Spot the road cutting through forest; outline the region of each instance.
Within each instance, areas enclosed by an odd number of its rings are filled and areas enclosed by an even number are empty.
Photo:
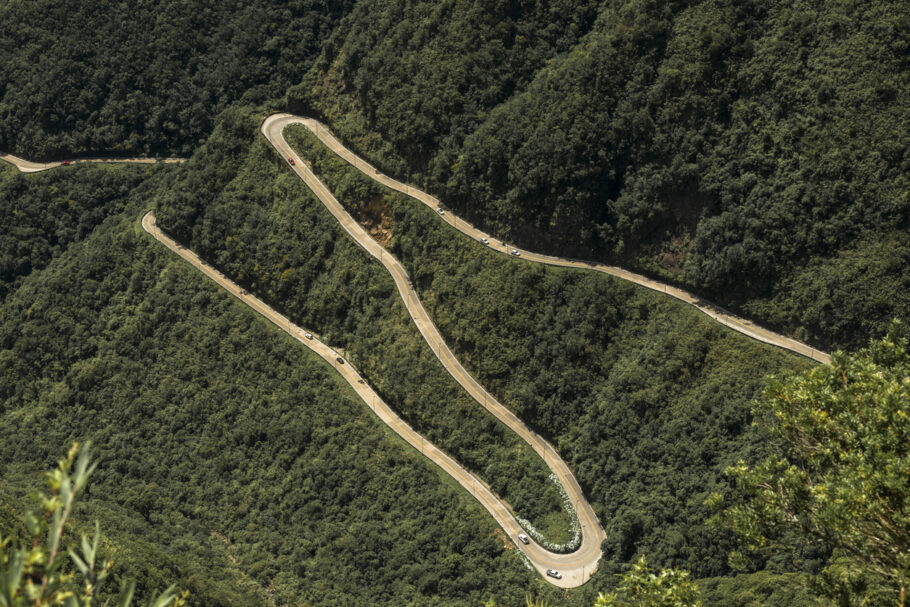
[[[13,165],[22,173],[34,173],[62,166],[95,163],[124,164],[146,164],[169,163],[183,163],[187,159],[170,157],[161,159],[141,157],[80,158],[42,163],[29,161],[10,154],[0,153],[0,160]]]
[[[489,248],[505,254],[517,251],[521,259],[561,267],[588,269],[605,273],[671,296],[693,306],[713,319],[727,327],[759,341],[785,349],[825,364],[830,363],[830,356],[826,353],[796,340],[776,333],[738,316],[711,302],[679,288],[618,267],[596,262],[541,254],[511,246],[478,229],[447,209],[439,218],[455,229],[476,240],[487,238]],[[286,114],[275,114],[268,117],[262,125],[262,131],[278,150],[289,148],[281,133],[284,127],[294,124],[299,124],[307,128],[330,150],[370,178],[385,186],[418,200],[437,212],[444,207],[438,199],[414,187],[396,180],[386,175],[347,148],[318,120]],[[280,149],[276,141],[282,142]]]
[[[582,526],[582,544],[577,551],[567,554],[551,553],[532,541],[528,546],[519,541],[518,534],[525,533],[508,505],[495,495],[483,481],[466,470],[452,458],[409,426],[381,398],[351,364],[341,354],[319,340],[317,335],[300,327],[228,278],[188,249],[179,244],[157,227],[154,216],[150,211],[142,218],[142,226],[151,235],[241,301],[248,305],[295,339],[312,350],[335,368],[380,420],[454,479],[486,509],[543,576],[548,568],[560,571],[562,579],[546,578],[549,582],[564,588],[577,587],[589,579],[601,555],[600,545],[605,535],[587,501],[577,505]],[[538,437],[536,450],[546,449],[548,463],[558,456],[553,449]],[[560,465],[556,469],[568,470],[559,459]],[[579,488],[576,495],[582,495]]]
[[[481,503],[547,581],[563,588],[577,587],[589,580],[601,556],[600,545],[607,536],[571,471],[553,447],[486,391],[463,367],[448,347],[423,306],[402,264],[374,239],[346,210],[284,139],[283,132],[288,125],[299,124],[310,130],[324,145],[367,176],[388,187],[412,197],[437,211],[443,208],[439,199],[387,176],[342,145],[326,127],[316,120],[287,114],[274,114],[264,120],[261,132],[285,160],[295,159],[291,167],[326,207],[350,236],[389,271],[411,317],[436,356],[451,375],[477,402],[527,442],[557,477],[575,509],[581,529],[581,545],[574,552],[563,554],[548,551],[532,540],[526,545],[518,539],[523,531],[510,507],[491,491],[487,485],[405,423],[376,393],[343,356],[258,299],[169,237],[156,226],[154,216],[150,211],[142,219],[143,229],[240,300],[248,305],[330,363],[379,418],[407,442],[446,472]],[[692,305],[725,326],[763,342],[783,348],[824,363],[831,361],[827,354],[800,342],[774,333],[683,290],[617,267],[588,261],[545,255],[512,247],[483,232],[448,211],[439,218],[475,240],[487,239],[490,249],[528,261],[563,267],[589,269],[606,273],[666,294]],[[33,163],[8,154],[0,154],[0,159],[14,165],[22,172],[38,172],[66,164],[96,162],[158,163],[148,158],[84,159],[69,162]],[[548,568],[561,571],[562,579],[546,578]],[[183,159],[169,158],[159,162],[183,162]]]

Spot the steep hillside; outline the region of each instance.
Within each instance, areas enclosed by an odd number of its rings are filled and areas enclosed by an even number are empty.
[[[615,0],[600,4],[591,30],[574,40],[586,28],[563,24],[550,61],[532,61],[547,54],[525,53],[524,16],[545,3],[505,3],[479,17],[444,4],[415,2],[404,9],[361,3],[341,25],[312,71],[289,95],[289,107],[319,113],[342,137],[385,169],[417,181],[468,218],[528,247],[618,261],[687,285],[767,323],[822,346],[861,346],[894,316],[908,317],[910,285],[903,269],[910,260],[908,185],[910,114],[910,9],[903,1],[865,4],[705,1],[659,3],[646,0]],[[478,86],[469,68],[484,66]],[[420,63],[420,57],[434,57],[433,68]],[[517,64],[513,55],[530,58]]]
[[[97,3],[83,0],[64,3],[40,0],[0,3],[0,113],[0,149],[36,160],[75,154],[126,153],[189,155],[210,132],[215,114],[233,104],[257,104],[282,97],[287,87],[299,81],[339,19],[351,9],[355,0],[295,0],[288,2],[221,0],[160,0],[153,2],[106,3],[101,11]]]
[[[28,277],[0,308],[0,521],[9,522],[8,512],[38,483],[38,475],[71,440],[92,440],[101,462],[81,519],[99,518],[105,531],[105,550],[119,561],[119,573],[138,578],[142,592],[174,582],[192,591],[191,605],[283,604],[356,605],[440,604],[474,606],[494,595],[502,604],[517,604],[529,592],[555,597],[506,546],[486,512],[447,478],[389,432],[326,365],[174,257],[138,227],[141,201],[134,198],[122,213],[115,213],[89,236]],[[340,251],[328,263],[344,263]]]
[[[124,575],[137,577],[147,590],[174,581],[192,591],[195,604],[259,604],[270,600],[304,600],[313,604],[401,604],[403,600],[471,606],[493,595],[503,604],[518,604],[526,594],[557,598],[505,550],[490,522],[466,495],[451,490],[447,481],[378,427],[331,373],[161,249],[138,229],[137,219],[149,201],[144,197],[111,203],[107,218],[87,239],[69,246],[44,269],[31,273],[0,309],[0,431],[3,435],[2,521],[65,442],[75,438],[95,440],[103,461],[86,515],[100,518]],[[689,522],[668,526],[663,515],[681,512],[671,499],[656,510],[654,496],[642,493],[643,502],[628,509],[649,513],[645,524],[667,535],[647,533],[634,541],[621,532],[625,514],[611,520],[613,537],[629,550],[657,551],[665,561],[687,562],[665,540],[693,536]],[[284,214],[293,202],[309,217],[305,239],[328,245],[324,213],[315,201],[301,206],[289,179],[264,184]],[[204,157],[219,160],[206,165],[216,170],[249,146],[252,121],[228,117],[221,122],[234,137],[218,132]],[[726,582],[710,594],[718,606],[743,593],[759,601],[787,579],[756,589],[748,577]],[[342,238],[317,275],[334,266],[349,278],[362,272]],[[589,605],[595,592],[612,584],[605,566],[590,587],[558,600],[565,605]],[[651,448],[664,440],[645,436],[666,423],[655,420],[632,432],[643,436],[633,470],[651,457]],[[188,194],[168,172],[149,185],[166,198]],[[578,469],[585,475],[600,474],[579,442]],[[416,227],[438,242],[428,221],[416,218]],[[359,362],[358,341],[339,333]],[[260,184],[246,178],[230,190],[243,201],[243,184]],[[564,288],[584,294],[588,289],[572,279]],[[554,335],[532,333],[520,347]],[[490,472],[495,478],[516,468],[497,465]],[[479,345],[500,349],[499,335]],[[662,455],[649,466],[674,465]],[[643,314],[651,303],[642,301],[632,306]],[[191,166],[175,170],[190,176],[197,172]],[[281,173],[281,159],[266,164]],[[445,291],[439,283],[426,294]],[[634,502],[636,491],[621,493]],[[245,129],[248,144],[238,142]],[[675,436],[679,426],[666,427]]]
[[[569,523],[545,467],[529,448],[479,408],[444,371],[411,323],[387,274],[351,241],[256,130],[262,117],[277,109],[315,115],[382,170],[418,184],[479,226],[529,249],[607,260],[675,283],[823,348],[862,346],[895,316],[910,319],[910,17],[907,2],[828,3],[806,0],[498,0],[494,2],[335,0],[164,0],[128,3],[0,2],[0,148],[35,160],[83,154],[175,154],[193,158],[181,166],[76,166],[28,176],[0,163],[0,535],[21,530],[13,516],[42,472],[71,440],[93,440],[102,463],[80,519],[101,518],[106,550],[147,590],[173,582],[192,591],[192,605],[438,605],[523,605],[527,594],[563,606],[589,605],[638,554],[658,566],[685,567],[702,579],[705,605],[814,605],[805,581],[828,555],[782,552],[734,577],[726,558],[733,538],[707,523],[706,495],[730,490],[722,470],[739,458],[754,462],[766,451],[750,423],[749,406],[768,376],[808,367],[807,361],[732,333],[684,305],[603,275],[535,266],[497,255],[446,228],[435,214],[366,180],[302,132],[288,136],[345,205],[404,263],[438,328],[467,369],[504,403],[556,445],[608,529],[603,561],[588,587],[562,594],[531,573],[472,498],[385,429],[327,367],[168,253],[138,227],[140,214],[154,207],[161,226],[248,289],[343,351],[403,418],[466,465],[556,542],[568,536]]]
[[[66,251],[71,244],[83,240],[107,217],[123,209],[131,193],[142,183],[144,178],[155,173],[158,167],[73,167],[68,170],[24,176],[11,166],[4,164],[0,167],[0,223],[3,227],[3,237],[0,241],[0,303],[33,272],[41,269]]]
[[[324,148],[313,135],[299,126],[288,135],[314,170],[363,223],[388,238],[388,248],[404,263],[430,313],[460,360],[507,405],[556,444],[572,467],[608,531],[602,568],[612,572],[642,553],[664,565],[682,566],[701,576],[725,574],[728,539],[707,525],[703,495],[725,487],[721,470],[738,458],[750,459],[757,448],[749,423],[748,407],[768,374],[809,367],[809,362],[729,331],[693,309],[666,297],[601,274],[545,267],[505,257],[453,231],[425,206],[380,186]]]

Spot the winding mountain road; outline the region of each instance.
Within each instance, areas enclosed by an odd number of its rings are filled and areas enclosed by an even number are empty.
[[[601,555],[600,544],[606,536],[586,502],[582,513],[583,541],[579,550],[570,554],[555,554],[547,551],[532,541],[528,546],[520,542],[517,535],[524,532],[506,503],[494,494],[483,481],[469,472],[439,448],[425,439],[398,416],[379,396],[350,363],[339,353],[320,341],[314,333],[309,339],[306,331],[245,290],[190,251],[166,235],[156,224],[154,215],[150,211],[142,218],[142,226],[151,235],[238,299],[252,308],[331,364],[378,417],[395,432],[454,479],[478,500],[528,558],[534,567],[543,575],[548,567],[562,572],[562,579],[545,578],[550,582],[565,588],[578,587],[590,578]],[[537,446],[549,450],[550,456],[559,459],[550,446],[540,441]]]
[[[605,533],[573,474],[554,448],[485,390],[464,368],[448,347],[423,306],[402,264],[372,238],[366,230],[351,216],[284,139],[283,132],[288,125],[299,124],[310,130],[330,149],[366,175],[384,185],[414,198],[437,211],[443,208],[437,198],[387,176],[346,148],[317,120],[286,114],[275,114],[266,118],[261,126],[262,133],[284,159],[295,159],[291,167],[327,208],[351,237],[390,272],[408,311],[420,332],[444,367],[479,404],[515,432],[533,448],[557,477],[575,508],[581,528],[582,540],[579,549],[566,555],[550,552],[533,541],[526,545],[517,538],[523,531],[508,505],[490,491],[486,484],[416,432],[389,407],[341,355],[293,323],[169,237],[158,228],[151,211],[143,217],[142,224],[146,231],[237,298],[251,307],[331,364],[379,418],[407,442],[440,467],[478,500],[543,576],[549,568],[562,572],[562,579],[544,577],[547,581],[563,588],[577,587],[586,582],[597,568]],[[437,216],[457,230],[477,240],[488,239],[490,249],[528,261],[563,267],[589,269],[606,273],[684,301],[726,326],[760,341],[780,347],[824,363],[831,361],[827,354],[800,342],[772,332],[690,293],[618,267],[588,261],[545,255],[508,246],[448,211]],[[6,154],[0,154],[0,159],[14,165],[22,172],[37,172],[60,166],[64,162],[34,163]],[[134,158],[112,159],[99,158],[74,161],[79,163],[104,162],[155,163],[153,159]],[[183,162],[183,159],[169,158],[159,162]]]
[[[719,323],[759,341],[785,349],[822,363],[830,363],[830,356],[826,353],[803,343],[768,330],[751,321],[738,316],[711,302],[686,291],[616,266],[583,260],[546,255],[510,246],[475,227],[447,210],[439,217],[455,229],[476,240],[486,238],[489,242],[489,248],[509,255],[513,249],[519,252],[521,259],[561,267],[588,269],[605,273],[671,296],[695,307]],[[438,199],[418,189],[389,177],[345,147],[322,123],[314,119],[284,114],[275,114],[268,117],[262,126],[262,131],[279,151],[290,149],[280,132],[285,127],[296,123],[307,128],[329,149],[370,178],[390,188],[410,196],[437,211],[443,207]]]
[[[576,587],[587,581],[593,573],[601,554],[600,546],[606,536],[593,509],[584,496],[580,486],[571,471],[552,446],[491,395],[467,372],[448,347],[423,306],[402,264],[371,237],[369,233],[352,217],[282,137],[285,126],[305,120],[291,115],[280,114],[267,117],[260,130],[285,159],[292,158],[296,161],[291,167],[301,178],[338,221],[341,226],[354,240],[389,271],[411,317],[436,356],[451,375],[477,402],[517,434],[533,448],[557,477],[576,510],[582,534],[581,546],[570,554],[559,554],[548,551],[533,541],[528,546],[518,541],[517,534],[522,530],[513,515],[509,515],[507,525],[498,515],[507,508],[497,497],[495,510],[482,502],[518,546],[528,557],[535,568],[543,574],[550,568],[561,572],[562,580],[546,579],[561,587]]]

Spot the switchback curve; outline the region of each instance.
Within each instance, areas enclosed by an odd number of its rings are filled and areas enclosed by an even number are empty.
[[[593,573],[601,556],[600,545],[606,537],[604,530],[574,475],[553,447],[481,386],[464,368],[448,347],[423,306],[402,264],[372,238],[369,234],[346,210],[289,145],[283,137],[283,129],[290,124],[300,122],[306,119],[284,114],[277,114],[266,118],[261,127],[262,133],[285,159],[293,158],[296,162],[291,167],[337,220],[354,241],[379,261],[388,270],[413,321],[433,352],[451,375],[477,402],[531,446],[555,475],[575,508],[581,530],[581,543],[578,549],[568,554],[550,552],[532,540],[527,546],[516,540],[520,527],[513,517],[509,526],[500,524],[540,573],[544,575],[547,569],[555,569],[561,572],[562,579],[545,578],[560,587],[576,587],[587,581]]]
[[[317,354],[334,367],[380,420],[454,479],[486,509],[543,576],[547,568],[559,570],[563,575],[562,579],[545,578],[563,589],[579,586],[590,578],[600,557],[600,544],[604,537],[602,531],[589,537],[579,550],[571,554],[559,554],[548,552],[534,542],[524,546],[517,538],[522,529],[509,508],[483,481],[469,472],[443,451],[420,435],[397,415],[366,382],[356,369],[341,354],[320,341],[317,335],[309,333],[232,281],[222,273],[208,264],[191,251],[179,244],[157,227],[154,215],[149,211],[141,220],[144,230],[230,293]]]

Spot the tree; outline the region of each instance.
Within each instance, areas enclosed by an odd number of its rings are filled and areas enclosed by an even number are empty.
[[[903,607],[910,570],[910,369],[906,338],[899,337],[899,324],[895,321],[885,338],[854,354],[835,353],[831,363],[769,384],[762,400],[754,407],[755,423],[765,427],[773,453],[753,468],[741,462],[729,470],[736,484],[735,494],[720,517],[738,533],[750,550],[761,550],[782,544],[795,535],[834,549],[834,563],[849,562],[851,567],[891,587]],[[719,508],[724,500],[717,494],[711,499]]]
[[[99,595],[114,562],[108,560],[100,567],[96,566],[100,531],[97,522],[94,537],[91,542],[83,535],[79,551],[70,548],[69,554],[71,561],[80,574],[82,583],[77,582],[76,574],[64,567],[65,560],[60,558],[65,527],[78,494],[84,490],[95,465],[90,463],[88,447],[81,449],[75,443],[65,459],[60,460],[57,468],[45,475],[51,491],[50,495],[36,494],[35,498],[44,513],[40,516],[29,511],[24,517],[30,540],[25,546],[13,546],[11,538],[0,537],[0,606],[11,607],[63,605],[67,607],[89,607],[100,603]],[[148,601],[149,607],[179,607],[184,604],[185,595],[178,597],[172,586],[160,595]],[[135,585],[130,582],[123,583],[116,603],[117,607],[129,607],[132,603]]]
[[[675,569],[668,569],[657,571],[647,565],[646,559],[643,555],[627,573],[623,574],[618,588],[613,592],[599,595],[594,607],[701,607],[697,585],[691,580],[687,571]]]

